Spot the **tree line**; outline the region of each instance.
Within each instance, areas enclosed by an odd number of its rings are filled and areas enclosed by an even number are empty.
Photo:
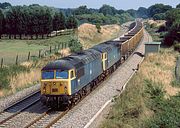
[[[9,8],[5,10],[0,9],[0,39],[3,33],[4,34],[8,35],[11,40],[11,38],[12,34],[16,40],[16,35],[19,35],[20,40],[22,37],[22,35],[26,36],[30,35],[32,39],[33,38],[33,34],[34,36],[35,34],[37,39],[39,34],[40,35],[44,38],[44,35],[48,35],[49,34],[53,31],[56,31],[66,29],[72,29],[77,28],[78,24],[76,19],[74,16],[70,16],[66,17],[63,13],[58,10],[53,9],[49,7],[37,5],[35,3],[34,5],[26,6],[8,6]]]

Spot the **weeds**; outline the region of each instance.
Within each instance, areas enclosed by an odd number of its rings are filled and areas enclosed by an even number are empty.
[[[107,118],[100,127],[105,128],[178,128],[180,125],[180,108],[179,110],[180,102],[180,94],[177,94],[180,90],[177,88],[171,86],[171,85],[178,86],[179,83],[176,81],[172,81],[175,79],[174,72],[175,62],[177,54],[170,49],[165,49],[167,50],[162,49],[160,53],[156,54],[148,55],[141,67],[137,74],[131,79],[127,86],[126,90],[122,93],[120,97],[116,99],[115,104],[109,114]]]
[[[0,68],[0,79],[1,77],[0,82],[0,89],[6,88],[4,89],[6,89],[10,88],[9,83],[10,85],[10,78],[13,76],[17,76],[17,74],[21,72],[25,72],[29,71],[29,68],[27,68],[23,66],[18,65],[14,65],[9,67]]]

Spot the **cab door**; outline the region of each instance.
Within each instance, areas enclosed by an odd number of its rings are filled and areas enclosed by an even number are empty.
[[[103,53],[102,54],[102,62],[103,70],[106,70],[108,65],[107,54],[107,52]]]

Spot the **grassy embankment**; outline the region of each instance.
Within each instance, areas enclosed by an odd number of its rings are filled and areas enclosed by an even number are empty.
[[[121,29],[119,25],[109,25],[101,26],[101,29],[99,34],[95,25],[89,24],[86,23],[86,24],[81,25],[79,28],[79,39],[85,49],[89,48],[99,43],[115,38],[119,36],[120,30]]]
[[[180,108],[179,110],[180,102],[180,84],[176,81],[175,76],[176,56],[177,58],[178,53],[173,50],[173,48],[162,48],[160,52],[156,54],[151,54],[147,56],[141,66],[139,71],[135,75],[129,82],[126,89],[119,98],[116,99],[114,104],[107,117],[100,127],[104,128],[178,128],[180,125]],[[157,35],[153,35],[153,39],[161,39]]]
[[[17,66],[15,65],[10,66],[6,66],[5,65],[3,69],[0,68],[0,97],[1,97],[15,93],[19,90],[26,88],[30,86],[34,85],[39,82],[40,78],[40,71],[43,66],[50,61],[60,57],[59,54],[51,54],[51,55],[40,59],[36,59],[32,61],[24,62]],[[48,39],[38,40],[1,40],[0,43],[0,58],[3,57],[5,62],[6,60],[4,59],[8,59],[9,63],[15,63],[16,54],[24,56],[23,55],[27,57],[29,51],[33,54],[38,54],[39,49],[49,48],[49,45],[54,45],[63,42],[69,42],[75,36],[71,35],[61,35],[63,36],[59,36]],[[87,39],[83,39],[86,43],[86,45],[91,45],[95,40],[97,44],[104,41],[104,39],[108,40],[115,37],[116,34],[117,36],[117,32],[116,30],[112,30],[113,26],[113,25],[102,27],[103,28],[101,32],[98,36],[90,36],[97,33],[97,29],[93,27],[92,29],[90,24],[90,29],[94,31],[90,31],[87,29],[80,31],[83,29],[79,29],[78,34],[79,36],[83,35],[87,37]],[[69,52],[69,49],[64,50],[60,51],[61,54],[65,54],[66,56]],[[92,40],[90,42],[88,41],[89,36]],[[101,34],[101,38],[96,38],[100,36]],[[80,36],[79,40],[82,41],[81,38]]]
[[[177,53],[170,49],[162,49],[159,54],[154,54],[148,55],[145,59],[136,75],[132,78],[128,84],[126,89],[119,98],[116,99],[115,103],[109,113],[108,117],[103,123],[101,127],[106,128],[178,128],[180,119],[180,112],[179,108],[180,104],[180,94],[177,93],[180,92],[180,85],[176,85],[176,87],[173,87],[173,82],[175,78],[174,73],[175,64],[176,58]]]

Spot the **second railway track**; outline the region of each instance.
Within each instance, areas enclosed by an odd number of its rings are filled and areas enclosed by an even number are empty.
[[[39,91],[32,94],[17,102],[5,109],[4,111],[0,112],[0,127],[8,127],[9,123],[10,125],[12,121],[13,123],[13,119],[24,111],[25,111],[33,106],[39,102],[40,102],[40,92]]]

